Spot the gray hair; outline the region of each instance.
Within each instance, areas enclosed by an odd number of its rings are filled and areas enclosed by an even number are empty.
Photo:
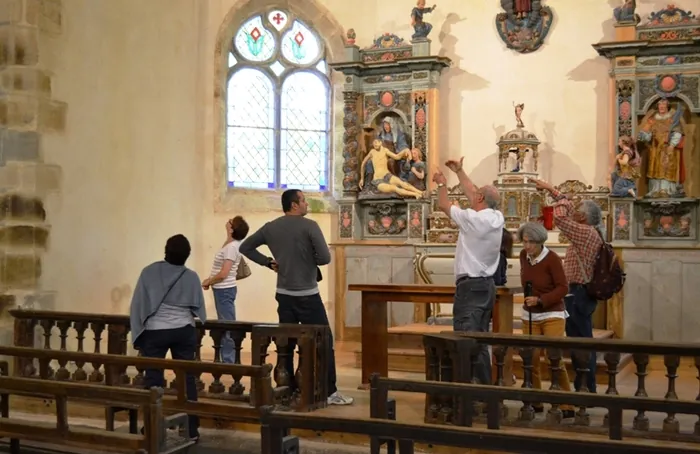
[[[488,208],[496,210],[499,208],[500,202],[500,195],[497,189],[493,186],[488,185],[481,188],[484,199],[484,202]]]
[[[591,226],[595,228],[604,239],[606,236],[605,227],[602,221],[602,212],[600,206],[592,200],[584,200],[581,205],[580,210],[584,215],[586,219],[586,223]]]
[[[542,224],[535,222],[529,222],[524,224],[518,229],[517,234],[518,238],[521,243],[526,235],[528,240],[540,245],[544,244],[548,238],[548,233]]]

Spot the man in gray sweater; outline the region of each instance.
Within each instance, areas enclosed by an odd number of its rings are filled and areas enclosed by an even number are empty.
[[[291,189],[284,192],[281,199],[284,215],[266,224],[242,243],[240,247],[240,253],[259,265],[267,267],[277,272],[277,285],[275,297],[278,303],[279,323],[294,323],[329,326],[326,310],[319,293],[318,283],[321,279],[321,273],[318,267],[330,263],[331,258],[329,250],[321,229],[316,222],[305,218],[309,207],[302,191]],[[348,405],[353,403],[353,399],[338,393],[336,385],[336,370],[333,341],[331,337],[329,373],[329,390],[328,403],[332,405]],[[293,388],[297,387],[294,381],[294,354],[295,342],[290,342],[286,366]],[[274,258],[267,257],[256,249],[263,245],[267,245]]]

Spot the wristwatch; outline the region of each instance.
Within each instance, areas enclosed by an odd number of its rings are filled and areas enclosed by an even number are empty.
[[[443,183],[438,183],[437,186],[437,188],[440,188],[445,187],[445,184]]]

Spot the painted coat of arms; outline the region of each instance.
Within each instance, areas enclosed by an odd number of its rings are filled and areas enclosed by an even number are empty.
[[[541,5],[543,0],[501,0],[501,5],[505,12],[499,13],[496,19],[496,26],[499,35],[508,47],[520,53],[528,53],[533,52],[540,48],[548,34],[553,21],[553,13],[550,7]]]

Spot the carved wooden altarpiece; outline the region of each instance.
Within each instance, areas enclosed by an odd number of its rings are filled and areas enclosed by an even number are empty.
[[[640,124],[646,115],[655,111],[660,100],[667,100],[670,109],[679,113],[678,122],[682,124],[684,134],[679,152],[685,168],[685,179],[682,190],[675,197],[631,198],[611,198],[613,244],[628,245],[670,247],[697,247],[700,242],[698,235],[698,198],[700,194],[700,19],[690,12],[671,5],[642,19],[634,11],[632,2],[625,8],[615,10],[616,26],[616,40],[593,45],[600,55],[610,59],[612,81],[615,85],[614,95],[610,99],[614,120],[611,133],[612,140],[609,160],[611,172],[614,168],[618,140],[622,135],[639,139]],[[642,158],[641,177],[637,182],[638,196],[648,194],[646,170],[648,155],[639,143]]]
[[[364,186],[360,188],[362,162],[387,123],[389,142],[413,150],[417,148],[425,178],[415,184],[417,188],[424,191],[430,186],[430,176],[438,160],[438,112],[436,108],[438,96],[438,83],[441,71],[452,63],[447,57],[430,56],[430,40],[422,40],[408,43],[396,35],[387,33],[376,39],[371,46],[361,49],[355,45],[355,32],[349,29],[346,46],[346,61],[330,64],[332,68],[344,75],[343,148],[342,180],[343,196],[339,201],[339,239],[344,240],[375,239],[421,242],[425,239],[429,200],[427,196],[420,198],[403,197],[393,193],[380,193],[365,177]],[[399,178],[401,161],[389,160],[389,170],[392,175]]]

